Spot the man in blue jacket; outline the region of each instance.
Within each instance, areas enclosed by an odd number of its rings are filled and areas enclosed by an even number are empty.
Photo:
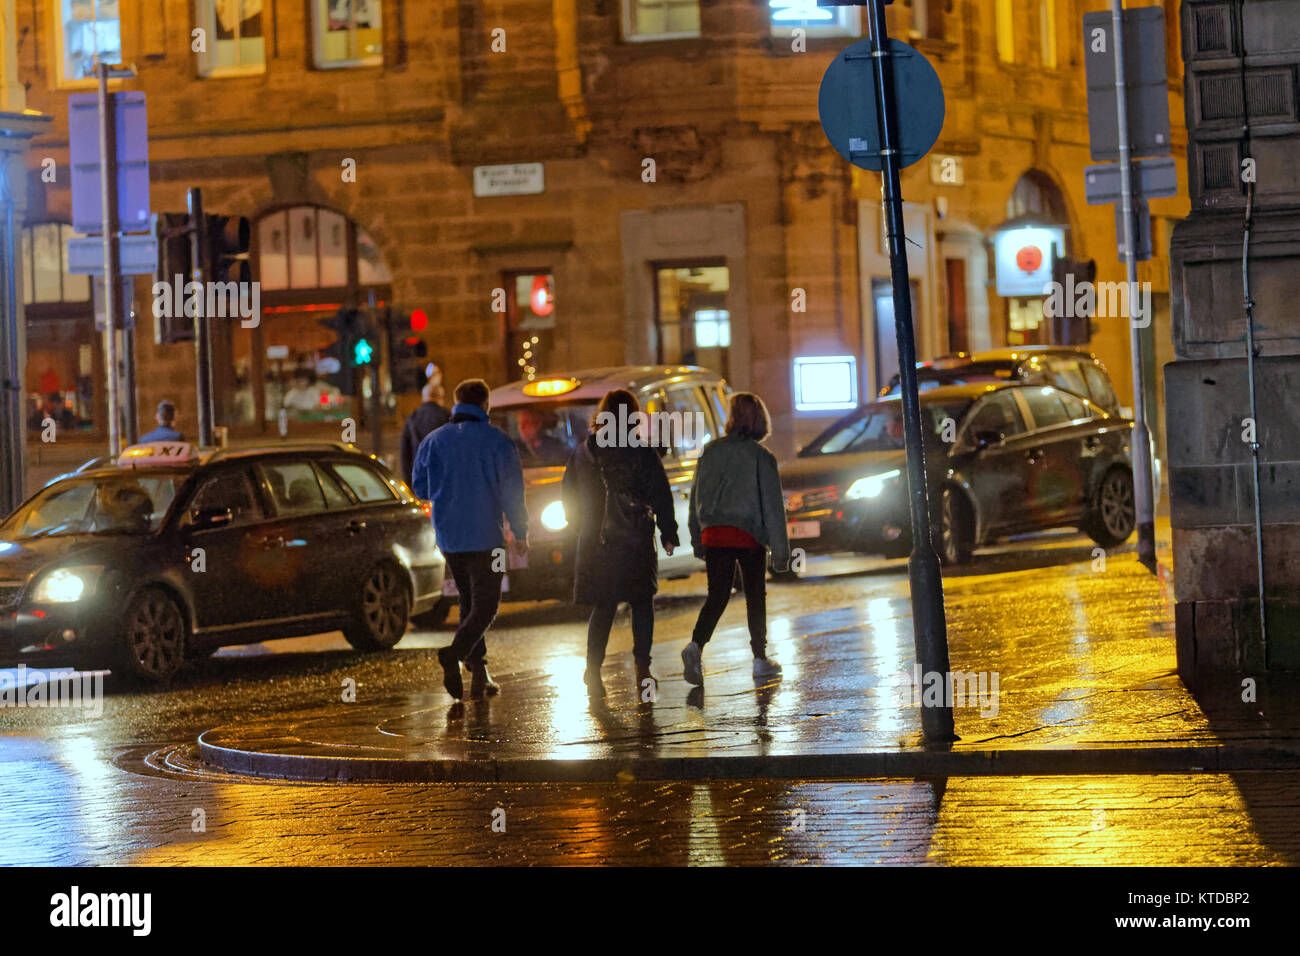
[[[451,645],[437,651],[446,689],[458,701],[464,694],[459,662],[464,661],[471,674],[471,697],[475,699],[500,691],[487,671],[484,635],[499,609],[502,579],[507,566],[503,517],[510,523],[511,549],[519,556],[526,554],[528,521],[521,464],[514,442],[488,421],[489,389],[482,379],[469,379],[456,386],[450,421],[425,437],[416,451],[411,484],[417,497],[432,502],[432,517],[437,540],[459,592],[460,622]]]

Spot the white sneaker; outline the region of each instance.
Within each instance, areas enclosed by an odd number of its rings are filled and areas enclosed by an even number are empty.
[[[765,657],[763,658],[755,658],[753,664],[753,676],[755,680],[764,680],[772,678],[779,678],[783,672],[780,664]]]
[[[689,641],[681,653],[684,669],[684,678],[688,683],[698,686],[702,686],[703,680],[701,665],[701,646],[693,641]]]

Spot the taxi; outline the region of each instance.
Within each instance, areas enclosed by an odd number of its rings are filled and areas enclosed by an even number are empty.
[[[427,508],[379,459],[342,443],[290,442],[262,447],[202,449],[180,441],[129,446],[116,460],[98,461],[49,483],[0,524],[0,664],[102,666],[145,682],[166,682],[187,663],[220,647],[339,630],[355,648],[368,651],[392,648],[405,633],[411,613],[429,610],[440,598],[444,571]]]
[[[624,388],[636,395],[642,410],[659,422],[674,426],[662,428],[661,453],[673,495],[680,538],[688,544],[689,497],[697,460],[707,442],[722,434],[731,388],[720,375],[697,366],[624,366],[558,373],[502,386],[491,392],[490,419],[515,441],[523,467],[529,521],[529,553],[520,560],[512,556],[504,587],[510,598],[522,600],[571,599],[575,542],[561,499],[560,484],[570,455],[586,437],[600,399],[611,389]],[[667,556],[659,542],[659,573],[666,578],[684,577],[704,567],[687,545]],[[454,593],[454,585],[448,580],[447,593]]]

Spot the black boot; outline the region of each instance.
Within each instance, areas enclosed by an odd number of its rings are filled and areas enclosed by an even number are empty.
[[[463,683],[460,671],[460,662],[454,657],[451,646],[437,650],[437,657],[444,671],[443,682],[446,690],[455,700],[461,700],[463,696]]]

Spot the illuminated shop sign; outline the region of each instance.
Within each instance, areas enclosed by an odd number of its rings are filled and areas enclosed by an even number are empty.
[[[1045,288],[1052,278],[1052,266],[1054,255],[1064,255],[1064,231],[1062,227],[1048,226],[1024,226],[1003,230],[994,237],[997,295],[1007,297],[1040,296],[1047,294]]]
[[[793,359],[795,409],[799,411],[817,412],[847,410],[858,406],[856,357],[852,356],[806,356]]]

